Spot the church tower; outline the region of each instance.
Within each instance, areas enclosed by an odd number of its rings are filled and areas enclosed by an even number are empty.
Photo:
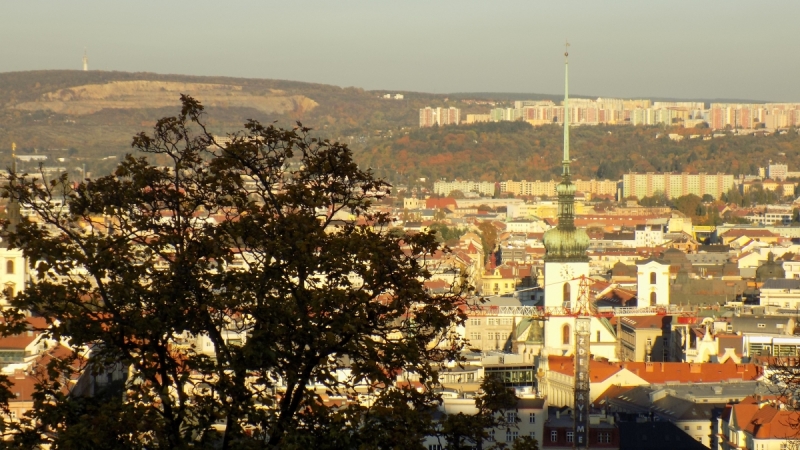
[[[589,245],[589,239],[585,230],[576,228],[574,223],[575,199],[576,186],[571,182],[570,172],[569,137],[570,113],[568,91],[568,52],[565,52],[565,86],[564,109],[564,136],[562,170],[562,181],[557,185],[558,207],[558,225],[544,234],[543,240],[546,251],[544,259],[544,307],[576,307],[578,298],[580,278],[589,275],[589,259],[586,252]]]

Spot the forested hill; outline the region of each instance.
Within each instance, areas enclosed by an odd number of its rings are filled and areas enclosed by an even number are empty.
[[[455,178],[498,181],[509,179],[545,180],[560,173],[563,131],[555,125],[535,128],[520,122],[489,123],[418,129],[419,109],[427,106],[460,107],[463,121],[468,113],[487,113],[492,105],[509,107],[515,98],[558,100],[558,96],[535,94],[432,94],[411,92],[375,91],[293,81],[139,73],[64,70],[0,73],[0,167],[9,167],[11,142],[17,143],[19,153],[42,153],[72,171],[80,172],[82,164],[95,175],[111,172],[121,154],[129,151],[132,135],[151,128],[158,118],[178,113],[180,93],[191,94],[206,106],[207,124],[212,132],[220,134],[240,130],[247,119],[293,127],[297,120],[312,128],[317,136],[350,143],[358,162],[394,182],[423,177],[430,179]],[[618,179],[627,170],[753,173],[770,160],[786,161],[794,171],[800,168],[798,134],[761,137],[728,137],[705,141],[700,138],[675,142],[655,135],[668,133],[701,134],[709,131],[619,126],[573,127],[572,140],[573,172],[582,177]],[[381,98],[383,93],[403,93],[403,100]]]
[[[522,122],[501,122],[419,129],[372,145],[357,155],[363,164],[370,166],[379,174],[404,181],[425,177],[429,179],[454,178],[491,181],[516,180],[547,180],[560,174],[563,144],[563,129],[557,125],[534,127]],[[630,171],[660,171],[754,174],[771,160],[789,163],[790,170],[800,170],[800,137],[794,130],[782,135],[758,136],[728,136],[705,140],[701,137],[690,139],[689,135],[708,134],[710,130],[622,126],[583,126],[571,128],[572,173],[582,178],[620,179],[623,173]],[[685,134],[685,140],[678,142],[668,139],[667,133]]]

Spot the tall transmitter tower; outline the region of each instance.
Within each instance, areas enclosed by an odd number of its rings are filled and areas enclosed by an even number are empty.
[[[83,71],[88,71],[88,57],[85,48],[83,58]]]

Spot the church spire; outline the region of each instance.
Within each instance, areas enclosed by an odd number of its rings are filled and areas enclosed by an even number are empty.
[[[569,43],[566,43],[565,60],[565,92],[563,108],[564,136],[564,143],[562,165],[562,180],[556,187],[558,199],[558,223],[557,227],[546,232],[544,238],[544,243],[546,250],[545,261],[585,261],[589,259],[586,253],[589,243],[588,236],[584,230],[575,228],[574,219],[576,186],[570,180],[569,130],[570,116],[568,86],[568,53]]]
[[[569,176],[569,165],[570,161],[569,152],[569,123],[570,119],[569,114],[569,95],[568,82],[569,78],[568,71],[568,49],[570,44],[566,41],[565,48],[565,84],[564,107],[564,133],[563,158],[562,163],[564,176]]]

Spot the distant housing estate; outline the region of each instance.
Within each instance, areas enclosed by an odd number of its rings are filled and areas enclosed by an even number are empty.
[[[712,103],[708,109],[703,102],[653,102],[647,99],[637,99],[629,100],[608,98],[594,99],[571,99],[569,107],[570,111],[570,121],[574,124],[590,125],[605,124],[652,125],[667,125],[680,124],[687,128],[705,122],[713,129],[752,129],[762,126],[769,129],[785,128],[800,125],[800,103],[735,104],[729,103]],[[523,120],[535,126],[553,123],[564,123],[564,107],[549,100],[543,101],[516,101],[513,108],[495,108],[490,110],[488,114],[468,114],[465,123],[510,121]]]
[[[488,196],[493,196],[495,193],[495,182],[481,182],[456,180],[454,181],[438,181],[434,182],[434,192],[439,195],[448,196],[454,191],[460,191],[464,193],[474,192],[480,194]]]
[[[460,123],[460,109],[454,107],[446,108],[437,107],[437,108],[428,107],[420,109],[420,127],[431,127],[435,125],[441,126],[448,125],[456,125]]]
[[[734,187],[734,175],[720,173],[716,174],[662,173],[650,173],[628,173],[623,175],[623,197],[636,197],[640,199],[644,197],[652,196],[657,193],[662,193],[668,198],[675,198],[690,194],[694,194],[701,197],[708,194],[717,199],[721,198],[722,194]]]
[[[500,191],[505,192],[512,193],[519,196],[523,195],[530,196],[555,196],[558,182],[550,180],[551,181],[515,181],[510,180],[500,183]],[[619,182],[611,180],[571,180],[576,187],[576,191],[593,196],[616,196]]]

